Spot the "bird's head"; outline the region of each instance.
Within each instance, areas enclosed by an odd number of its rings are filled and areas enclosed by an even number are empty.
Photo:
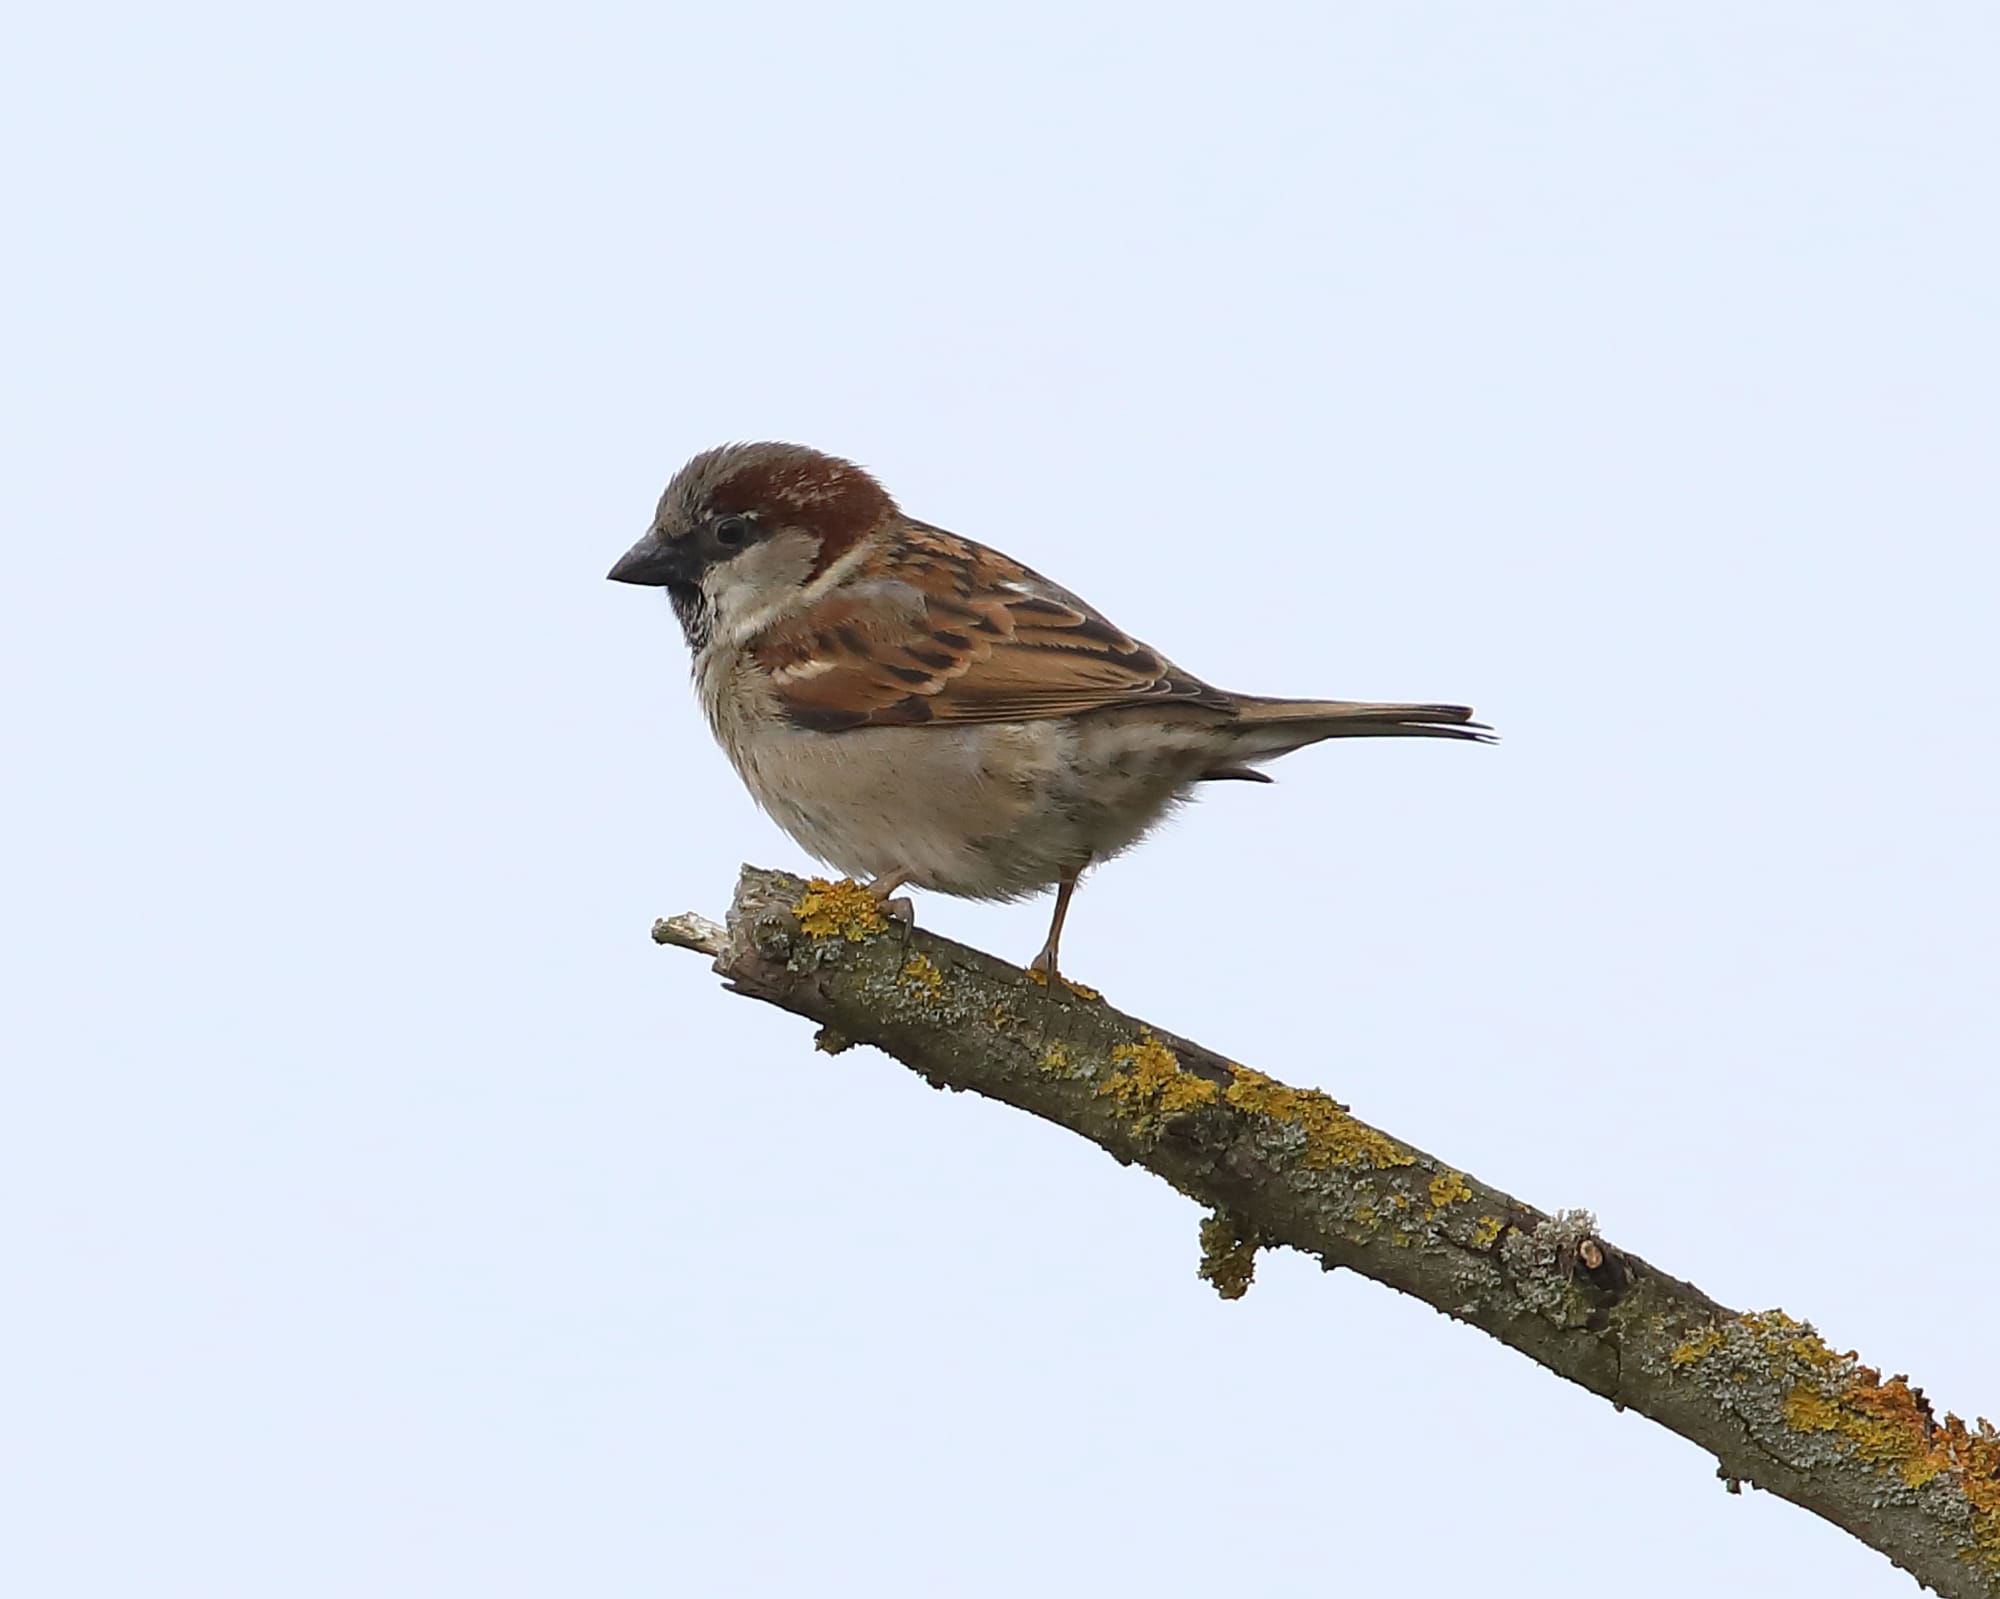
[[[693,647],[699,649],[717,635],[746,638],[790,610],[834,565],[896,519],[895,502],[864,468],[797,444],[764,442],[725,445],[695,456],[667,484],[648,532],[610,569],[610,580],[666,588]]]

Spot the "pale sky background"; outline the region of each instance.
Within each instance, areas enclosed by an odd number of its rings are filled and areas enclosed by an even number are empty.
[[[1249,692],[1472,700],[1507,736],[1501,747],[1350,742],[1287,760],[1273,789],[1226,785],[1080,895],[1066,961],[1123,1007],[1295,1080],[1541,1206],[1592,1206],[1609,1237],[1739,1307],[1784,1307],[1958,1411],[2000,1413],[1996,1223],[2000,416],[2000,11],[1987,4],[1145,5],[53,6],[15,18],[6,66],[5,402],[10,798],[0,1590],[27,1598],[1363,1593],[1903,1596],[1913,1585],[1845,1535],[1768,1496],[1728,1497],[1694,1448],[1377,1285],[1280,1256],[1236,1305],[1195,1280],[1195,1207],[1070,1137],[989,1102],[938,1095],[879,1054],[815,1055],[806,1024],[724,994],[698,960],[647,941],[654,915],[723,908],[738,863],[808,864],[750,805],[699,721],[665,600],[602,581],[686,456],[727,438],[795,438],[869,462],[915,514],[1007,548],[1211,679]],[[1047,901],[1004,910],[929,899],[924,922],[1020,960],[1038,946]]]

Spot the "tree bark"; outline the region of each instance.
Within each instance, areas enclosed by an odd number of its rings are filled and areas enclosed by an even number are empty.
[[[1212,1212],[1200,1229],[1200,1274],[1227,1298],[1247,1291],[1258,1250],[1286,1246],[1398,1289],[1492,1336],[1552,1371],[1683,1436],[1714,1455],[1730,1492],[1749,1482],[1826,1518],[1950,1599],[2000,1599],[2000,1437],[1989,1424],[1938,1418],[1904,1376],[1884,1379],[1780,1311],[1739,1313],[1602,1239],[1587,1211],[1541,1212],[1352,1115],[1321,1091],[1291,1087],[1106,1005],[1089,990],[1053,985],[969,947],[886,920],[865,889],[745,867],[725,928],[690,914],[655,924],[656,941],[704,952],[732,989],[817,1021],[823,1050],[872,1043],[938,1086],[972,1091],[1028,1111],[1156,1174]]]

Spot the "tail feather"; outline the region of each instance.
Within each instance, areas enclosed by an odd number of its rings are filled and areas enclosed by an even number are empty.
[[[1325,739],[1348,737],[1419,737],[1457,739],[1485,743],[1496,742],[1490,726],[1473,720],[1472,708],[1458,705],[1265,699],[1242,696],[1236,700],[1238,714],[1230,725],[1241,740],[1239,755],[1248,760],[1268,759]]]

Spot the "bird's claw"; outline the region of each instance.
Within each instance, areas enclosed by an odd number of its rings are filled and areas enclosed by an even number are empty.
[[[1101,999],[1101,991],[1075,981],[1054,970],[1040,957],[1023,969],[1028,980],[1053,992],[1057,984],[1082,999],[1095,1001]]]
[[[899,870],[879,875],[864,885],[884,915],[909,927],[914,927],[914,905],[908,897],[890,897],[909,880],[911,875],[908,871]]]

